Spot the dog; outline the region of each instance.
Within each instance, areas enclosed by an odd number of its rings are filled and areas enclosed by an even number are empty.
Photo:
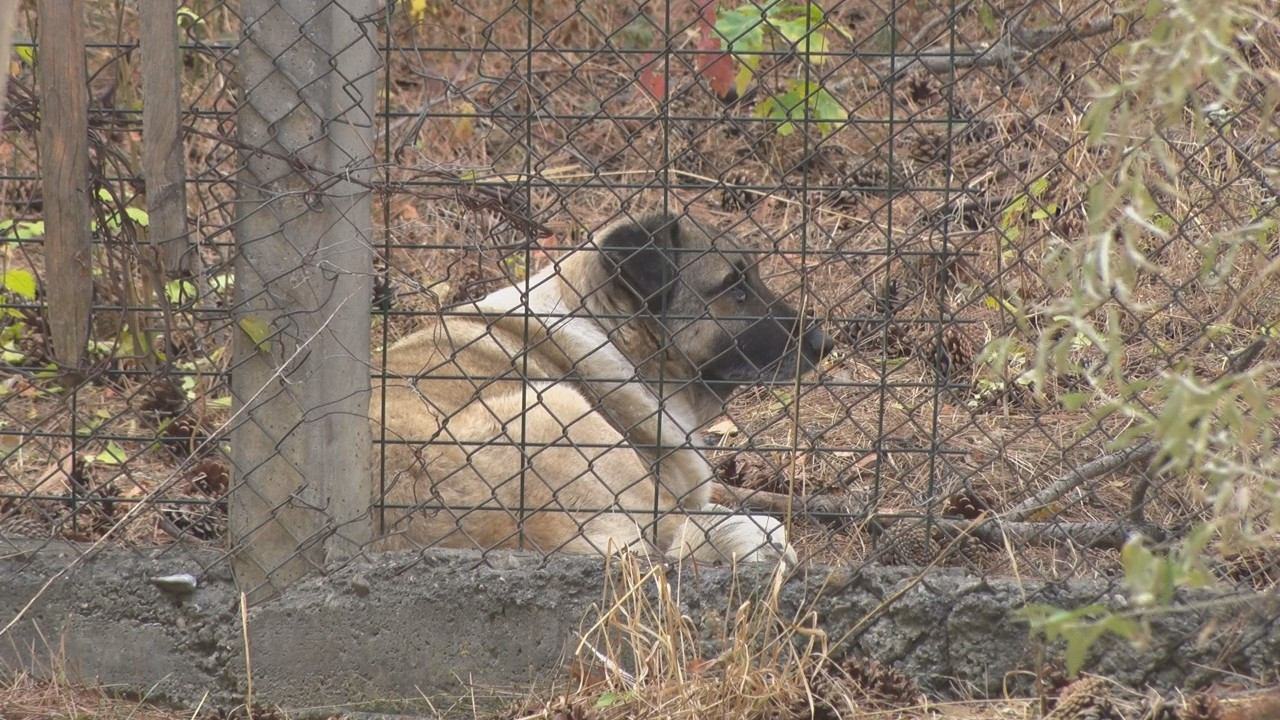
[[[796,563],[784,526],[774,517],[737,514],[711,503],[712,468],[700,450],[696,430],[723,412],[727,399],[741,385],[795,381],[796,374],[811,372],[832,348],[831,339],[763,284],[751,255],[733,238],[687,217],[658,213],[615,221],[590,240],[520,284],[456,307],[386,349],[384,383],[375,383],[371,408],[375,437],[385,428],[381,484],[375,483],[384,516],[380,548],[431,546],[530,549],[588,554],[631,552],[677,560]]]

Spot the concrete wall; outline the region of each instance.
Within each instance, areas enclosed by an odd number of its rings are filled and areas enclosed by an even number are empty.
[[[484,567],[473,552],[439,551],[423,555],[388,553],[303,582],[279,598],[251,609],[249,620],[255,689],[260,700],[296,709],[363,701],[358,710],[395,710],[398,699],[435,698],[437,707],[467,693],[467,682],[486,687],[528,687],[532,681],[560,678],[589,608],[604,597],[602,564],[590,558],[497,555]],[[67,663],[83,679],[134,688],[180,704],[243,702],[245,675],[238,592],[214,554],[148,560],[141,550],[110,550],[84,562],[54,584],[24,621],[0,641],[0,661],[20,666],[45,663],[60,644]],[[898,665],[936,693],[951,693],[955,680],[997,696],[1007,683],[1025,681],[1016,672],[1033,666],[1037,649],[1025,626],[1011,618],[1011,609],[1029,601],[1069,606],[1117,601],[1102,583],[1081,581],[1053,586],[1009,580],[982,580],[951,571],[937,572],[886,603],[916,577],[909,569],[877,568],[860,571],[821,570],[790,581],[780,595],[785,610],[811,605],[832,638],[858,627],[847,648]],[[1280,634],[1272,626],[1280,612],[1280,597],[1215,597],[1220,600],[1204,611],[1174,614],[1156,626],[1156,643],[1142,651],[1115,642],[1101,645],[1090,668],[1135,685],[1170,686],[1207,680],[1210,667],[1256,676],[1280,665]],[[74,555],[44,550],[26,558],[0,559],[0,621],[6,622]],[[682,578],[682,596],[690,616],[716,629],[734,579],[724,569],[703,568]],[[148,578],[207,567],[194,594],[178,596],[155,587]],[[740,587],[764,587],[763,573],[746,573]],[[1200,633],[1210,620],[1218,623],[1216,632]]]

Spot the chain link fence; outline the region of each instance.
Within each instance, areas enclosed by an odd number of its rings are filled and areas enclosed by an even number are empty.
[[[132,2],[83,3],[87,131],[41,110],[69,86],[52,84],[52,34],[33,3],[23,3],[4,119],[0,320],[0,549],[25,554],[56,543],[81,557],[106,543],[171,554],[218,547],[248,593],[264,598],[324,564],[385,548],[472,547],[485,552],[641,552],[677,559],[964,568],[979,577],[1098,578],[1123,589],[1121,547],[1133,533],[1175,542],[1223,502],[1268,503],[1273,475],[1245,472],[1237,498],[1212,497],[1202,476],[1151,471],[1159,444],[1131,435],[1132,417],[1102,414],[1088,381],[1107,362],[1118,381],[1105,392],[1137,400],[1170,370],[1207,380],[1257,371],[1275,385],[1275,235],[1209,258],[1205,237],[1275,220],[1274,86],[1280,42],[1271,26],[1240,33],[1238,50],[1258,73],[1238,105],[1185,121],[1210,133],[1164,132],[1166,184],[1140,253],[1154,266],[1102,338],[1081,333],[1058,337],[1060,372],[1033,383],[1045,306],[1070,287],[1052,261],[1087,231],[1086,199],[1109,155],[1085,141],[1093,89],[1120,78],[1125,49],[1152,21],[1110,2],[668,2],[298,2],[192,2],[150,17]],[[1213,558],[1218,582],[1245,592],[1273,587],[1279,570],[1273,544]],[[88,182],[59,197],[49,153],[84,135]]]

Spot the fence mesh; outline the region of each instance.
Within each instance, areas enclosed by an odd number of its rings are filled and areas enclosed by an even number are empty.
[[[1274,385],[1274,237],[1219,258],[1205,255],[1205,237],[1275,219],[1273,93],[1259,80],[1204,133],[1165,131],[1167,188],[1140,251],[1154,267],[1110,326],[1124,353],[1109,356],[1085,333],[1059,345],[1072,372],[1049,377],[1039,395],[1030,381],[1045,304],[1063,289],[1053,255],[1088,231],[1085,204],[1098,171],[1115,158],[1085,141],[1093,86],[1116,82],[1128,43],[1149,30],[1149,20],[1099,0],[1017,4],[889,2],[533,2],[193,3],[178,10],[179,66],[144,65],[135,4],[86,2],[89,96],[92,313],[84,362],[68,368],[53,343],[44,222],[56,210],[39,177],[41,27],[32,3],[24,3],[8,92],[0,183],[4,210],[0,320],[0,546],[27,553],[54,542],[83,554],[107,542],[175,554],[205,547],[229,551],[228,505],[236,544],[289,548],[253,560],[252,590],[361,549],[443,546],[588,552],[722,543],[725,554],[833,565],[961,566],[982,577],[1104,578],[1121,588],[1121,545],[1134,532],[1174,541],[1215,510],[1203,477],[1148,472],[1156,447],[1126,434],[1134,420],[1074,406],[1093,370],[1119,356],[1117,396],[1174,371],[1209,380],[1260,368]],[[149,251],[141,85],[145,73],[178,73],[189,249],[179,266],[158,265]],[[1244,590],[1272,588],[1280,569],[1272,550],[1248,550],[1214,560],[1219,582]],[[363,471],[367,402],[376,418],[364,505],[312,478]],[[1262,25],[1238,46],[1261,78],[1275,78],[1280,41]],[[1264,494],[1270,479],[1260,472],[1240,486]]]

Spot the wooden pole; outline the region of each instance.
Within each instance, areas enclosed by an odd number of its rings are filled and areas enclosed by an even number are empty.
[[[39,82],[40,126],[38,146],[45,212],[46,277],[43,284],[48,304],[48,316],[55,357],[65,369],[81,370],[87,347],[92,299],[92,256],[88,140],[88,98],[82,0],[38,0],[39,42],[36,68]]]

